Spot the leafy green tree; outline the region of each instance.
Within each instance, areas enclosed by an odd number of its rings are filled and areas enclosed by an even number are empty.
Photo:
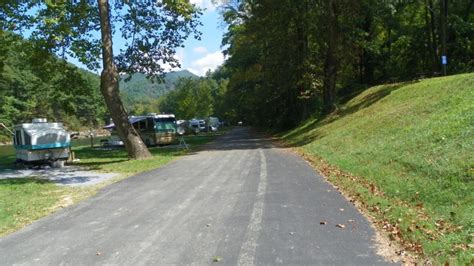
[[[3,20],[0,24],[0,30],[8,30],[19,31],[29,27],[33,30],[31,38],[37,46],[63,57],[75,57],[91,69],[99,68],[98,59],[102,57],[101,91],[110,114],[117,127],[119,135],[124,142],[130,159],[138,159],[150,157],[151,155],[135,130],[128,121],[128,115],[123,105],[119,92],[119,73],[125,73],[132,74],[136,72],[146,73],[151,77],[158,77],[163,71],[163,64],[178,66],[177,60],[173,57],[176,48],[180,46],[189,34],[199,38],[199,33],[196,29],[199,24],[197,18],[201,13],[195,6],[184,0],[165,0],[150,4],[146,1],[115,1],[112,9],[107,0],[98,0],[95,4],[89,1],[48,1],[44,2],[36,1],[3,1],[0,7],[0,16]],[[119,31],[127,42],[127,47],[115,56],[112,49],[112,37],[118,25]],[[96,37],[99,30],[101,39]]]
[[[189,78],[184,78],[179,80],[174,90],[167,94],[160,104],[160,110],[167,113],[173,113],[180,119],[184,119],[188,120],[194,118],[202,118],[207,117],[213,114],[214,99],[212,94],[213,86],[216,86],[215,81],[208,79],[200,79],[200,80]]]
[[[1,107],[0,120],[9,126],[17,123],[31,121],[31,116],[44,117],[54,120],[67,121],[67,127],[78,130],[81,125],[97,126],[103,118],[105,111],[103,100],[98,90],[99,86],[99,80],[97,76],[84,70],[80,70],[72,65],[49,54],[36,49],[31,42],[23,40],[20,36],[3,31],[0,43],[3,51],[1,60],[2,64],[0,71],[0,101]],[[37,60],[41,56],[41,63]],[[72,125],[73,119],[77,122]],[[6,130],[1,132],[6,134]]]
[[[368,86],[381,83],[408,80],[420,77],[440,75],[441,37],[442,14],[444,1],[438,0],[410,1],[377,1],[373,0],[351,1],[308,1],[233,0],[221,6],[222,16],[228,27],[223,42],[227,58],[224,66],[228,74],[228,83],[225,95],[230,99],[226,108],[234,114],[235,119],[243,119],[249,123],[275,128],[290,128],[310,116],[327,114],[337,110],[338,101],[346,99]],[[470,72],[474,69],[473,39],[474,29],[473,1],[448,1],[447,34],[447,46],[449,60],[448,73]]]

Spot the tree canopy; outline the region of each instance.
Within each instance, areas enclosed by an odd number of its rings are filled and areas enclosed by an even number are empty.
[[[223,42],[228,59],[225,63],[229,79],[227,97],[232,99],[228,107],[237,120],[243,119],[250,123],[275,128],[289,128],[314,114],[327,113],[337,110],[338,102],[371,85],[440,75],[443,38],[442,23],[447,22],[446,45],[448,60],[447,70],[449,74],[471,72],[474,68],[474,1],[469,0],[451,1],[445,9],[443,0],[403,1],[379,1],[373,0],[351,1],[340,1],[336,0],[318,1],[303,0],[299,1],[235,0],[226,2],[221,9],[223,18],[228,26]],[[445,10],[450,11],[444,20]]]
[[[31,31],[30,40],[38,47],[43,50],[57,55],[63,58],[74,57],[91,69],[98,69],[100,59],[102,59],[102,69],[100,89],[110,114],[115,123],[119,135],[123,141],[130,159],[138,159],[147,158],[151,156],[137,132],[131,125],[119,94],[119,73],[132,74],[138,72],[146,74],[150,77],[160,77],[164,70],[164,64],[174,67],[180,64],[174,56],[176,50],[190,34],[199,39],[200,34],[196,27],[201,23],[196,19],[201,13],[199,9],[185,0],[165,0],[153,2],[145,1],[113,1],[112,5],[106,0],[100,0],[96,2],[84,1],[3,1],[0,5],[0,30],[22,33],[25,29]],[[113,36],[119,33],[125,41],[125,47],[114,56],[113,45]]]
[[[0,46],[2,50],[0,61],[1,66],[0,71],[0,122],[10,127],[17,123],[24,122],[30,122],[33,117],[44,117],[54,121],[64,121],[67,127],[72,130],[78,130],[82,127],[96,127],[102,124],[105,117],[106,109],[102,98],[99,92],[99,78],[94,74],[76,67],[50,54],[37,50],[32,42],[23,40],[20,36],[6,32],[0,32]],[[6,131],[0,131],[0,141],[10,141],[10,137]],[[41,62],[36,61],[41,55]]]

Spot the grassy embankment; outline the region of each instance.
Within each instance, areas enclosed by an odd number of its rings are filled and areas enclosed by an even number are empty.
[[[297,128],[282,135],[283,140],[302,154],[322,173],[371,216],[375,218],[378,227],[386,231],[391,239],[400,242],[405,249],[417,254],[420,259],[443,263],[447,261],[465,264],[474,263],[474,77],[474,73],[440,78],[429,79],[415,82],[376,86],[363,92],[345,104],[334,114],[320,121],[310,119]]]
[[[120,176],[96,186],[90,187],[79,188],[60,186],[48,181],[35,178],[0,179],[0,236],[5,235],[21,228],[28,224],[61,208],[77,202],[94,194],[101,188],[106,185],[137,173],[146,171],[157,168],[180,156],[190,152],[185,150],[176,148],[157,147],[149,148],[154,157],[147,160],[133,161],[127,160],[127,155],[124,149],[108,150],[99,150],[93,149],[88,146],[73,147],[76,157],[81,160],[74,165],[87,167],[94,171],[120,173]],[[195,151],[201,145],[213,140],[218,134],[204,134],[202,135],[185,137],[187,144],[191,147],[190,151]],[[0,155],[0,167],[10,167],[14,160],[14,154]]]

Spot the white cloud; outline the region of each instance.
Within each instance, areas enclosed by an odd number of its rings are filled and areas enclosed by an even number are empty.
[[[176,52],[175,57],[181,64],[184,62],[185,58],[185,50],[182,48],[178,48]]]
[[[221,51],[215,51],[217,52],[207,54],[203,57],[191,63],[191,67],[188,70],[199,76],[204,76],[207,71],[209,70],[213,71],[214,70],[224,62],[224,56]]]
[[[190,0],[191,3],[196,5],[197,6],[201,8],[206,9],[206,11],[212,11],[216,9],[216,7],[212,2],[212,0]]]
[[[179,49],[177,49],[176,54],[175,52],[174,58],[178,60],[182,66],[185,59],[185,50],[181,48]],[[179,68],[174,68],[170,66],[170,64],[161,62],[162,67],[163,67],[165,72],[168,72],[177,70]]]
[[[202,46],[197,46],[199,47],[196,47],[192,50],[195,52],[200,54],[204,54],[208,52],[207,48]]]

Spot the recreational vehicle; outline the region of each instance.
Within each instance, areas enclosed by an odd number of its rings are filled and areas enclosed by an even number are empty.
[[[197,119],[195,118],[191,120],[189,120],[188,125],[191,130],[194,134],[198,134],[198,133],[206,131],[206,124],[205,120],[201,119]]]
[[[210,130],[214,132],[218,130],[221,124],[221,123],[217,117],[209,117],[208,122],[209,120],[209,124]]]
[[[176,120],[174,114],[162,114],[158,115],[154,114],[143,116],[132,116],[128,118],[133,127],[136,129],[143,141],[147,146],[164,145],[170,144],[176,141]],[[115,125],[112,123],[104,127],[104,128],[111,131],[111,137],[108,143],[110,145],[123,145],[123,143],[120,139],[117,132]]]
[[[64,162],[69,158],[70,152],[70,135],[64,128],[62,123],[48,123],[46,119],[33,119],[32,123],[24,123],[15,126],[13,132],[14,145],[16,152],[16,162],[21,164],[38,166],[41,165],[48,164],[52,167],[60,167],[64,166]]]

